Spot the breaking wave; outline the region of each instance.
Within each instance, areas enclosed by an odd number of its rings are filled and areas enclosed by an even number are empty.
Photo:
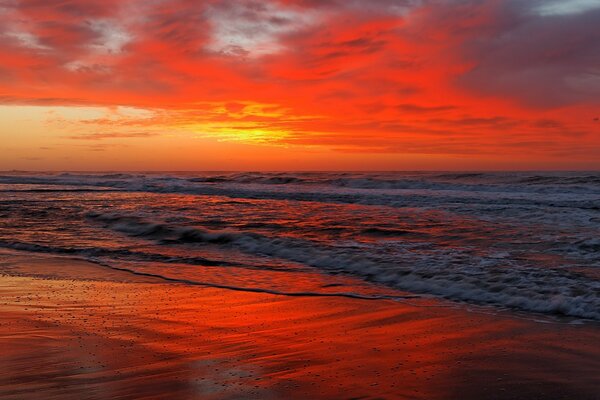
[[[435,295],[454,300],[488,304],[527,311],[547,313],[600,320],[600,283],[576,273],[558,269],[536,267],[503,257],[502,254],[478,255],[456,248],[434,248],[426,243],[394,243],[387,248],[380,244],[376,247],[362,246],[355,244],[328,246],[305,239],[272,237],[254,232],[220,231],[211,231],[195,227],[185,227],[144,220],[137,216],[108,213],[89,213],[88,218],[112,230],[128,235],[153,240],[164,245],[175,244],[227,246],[251,254],[265,255],[304,264],[331,274],[349,274],[398,289],[415,293]]]

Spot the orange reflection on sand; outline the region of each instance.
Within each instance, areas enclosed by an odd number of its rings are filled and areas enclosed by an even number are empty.
[[[551,326],[499,316],[490,316],[447,307],[438,302],[422,302],[416,305],[381,300],[373,301],[338,298],[297,298],[159,283],[145,278],[136,283],[124,276],[111,276],[113,280],[126,279],[129,283],[42,280],[2,277],[3,315],[9,323],[3,325],[0,337],[2,347],[16,349],[0,356],[1,363],[22,366],[5,370],[0,393],[22,395],[37,384],[41,394],[58,394],[63,398],[77,398],[83,389],[91,386],[98,393],[122,396],[139,389],[139,396],[161,393],[180,398],[299,398],[425,398],[429,399],[476,398],[508,390],[521,395],[533,394],[552,381],[557,392],[571,393],[573,382],[577,382],[583,394],[590,389],[589,375],[571,370],[567,361],[559,365],[551,361],[557,357],[568,359],[576,352],[594,352],[590,347],[597,332],[570,326]],[[34,365],[38,377],[45,376],[44,380],[23,378],[23,369]],[[597,368],[598,362],[586,357],[577,361],[583,370]],[[522,365],[536,365],[535,373]],[[568,384],[556,378],[573,380]],[[576,334],[579,340],[568,340]]]

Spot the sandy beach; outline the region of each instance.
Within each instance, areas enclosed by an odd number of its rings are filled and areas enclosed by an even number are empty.
[[[596,323],[571,324],[542,318],[538,321],[455,306],[436,300],[402,301],[353,299],[338,297],[295,297],[189,286],[107,269],[95,264],[70,258],[5,254],[0,255],[0,370],[0,399],[161,399],[166,398],[197,399],[568,399],[597,399],[599,394],[600,332]]]

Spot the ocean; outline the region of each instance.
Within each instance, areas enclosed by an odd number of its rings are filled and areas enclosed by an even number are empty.
[[[544,314],[579,320],[600,320],[600,172],[497,172],[493,173],[419,172],[298,172],[76,173],[46,173],[0,172],[0,248],[10,252],[25,252],[84,259],[103,267],[156,277],[181,284],[221,287],[294,296],[340,296],[405,300],[437,298],[458,306],[471,305],[534,316]]]

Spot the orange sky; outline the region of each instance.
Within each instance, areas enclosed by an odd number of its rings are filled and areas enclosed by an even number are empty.
[[[600,169],[600,3],[596,0],[283,0],[252,1],[142,0],[0,0],[0,169],[53,170],[175,170],[348,169],[355,170],[476,169]]]

